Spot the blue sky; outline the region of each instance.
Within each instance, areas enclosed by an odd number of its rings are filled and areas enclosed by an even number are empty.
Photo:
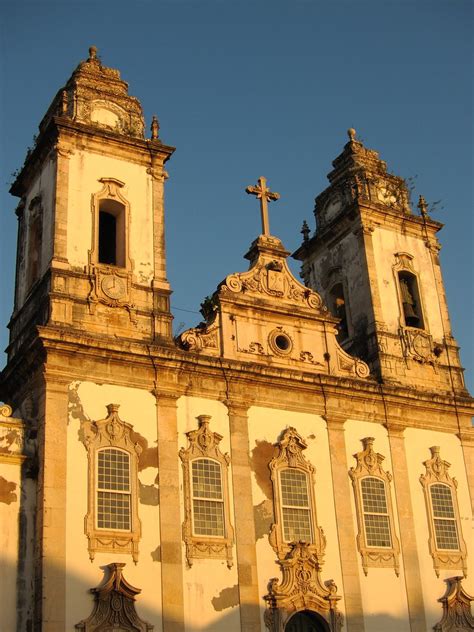
[[[272,230],[292,252],[300,243],[303,218],[314,228],[313,199],[327,185],[326,174],[345,143],[347,127],[355,127],[367,146],[378,150],[391,171],[406,178],[416,177],[415,198],[421,193],[431,202],[442,200],[434,217],[447,225],[439,235],[443,246],[441,257],[454,333],[461,347],[461,355],[470,389],[474,391],[472,329],[473,300],[472,139],[472,3],[466,0],[288,1],[195,0],[26,2],[0,1],[1,117],[1,264],[0,347],[7,346],[6,324],[11,313],[16,235],[15,200],[7,194],[12,172],[22,164],[25,153],[52,98],[94,43],[104,64],[119,69],[132,94],[141,100],[149,126],[152,114],[159,115],[161,140],[178,148],[170,163],[166,194],[168,273],[174,292],[172,299],[175,331],[199,322],[199,304],[228,273],[247,269],[242,256],[259,232],[259,206],[243,190],[263,174],[282,199],[270,206]]]

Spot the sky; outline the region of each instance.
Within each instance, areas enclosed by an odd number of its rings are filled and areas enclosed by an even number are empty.
[[[166,223],[168,275],[173,290],[172,301],[175,333],[200,322],[199,304],[227,274],[248,269],[243,256],[261,229],[257,200],[245,194],[245,187],[265,175],[272,190],[280,193],[282,199],[270,205],[270,228],[292,252],[300,245],[303,219],[314,229],[314,197],[327,186],[326,174],[347,140],[346,129],[353,126],[366,145],[380,152],[390,171],[414,182],[414,201],[421,193],[436,208],[433,217],[443,223],[441,260],[454,334],[460,346],[467,385],[474,392],[474,363],[472,337],[473,298],[472,81],[472,4],[470,0],[160,0],[31,2],[0,0],[0,110],[2,145],[0,151],[1,265],[0,348],[8,344],[7,324],[12,310],[16,236],[15,199],[8,194],[13,172],[20,167],[40,121],[58,89],[63,86],[79,62],[87,58],[89,45],[95,45],[104,64],[119,70],[143,105],[148,128],[153,114],[159,116],[161,140],[178,148],[166,167],[170,175],[166,185]],[[298,262],[291,266],[297,276]]]

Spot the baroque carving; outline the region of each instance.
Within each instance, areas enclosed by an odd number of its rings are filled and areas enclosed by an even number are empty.
[[[209,350],[219,350],[218,337],[218,327],[217,323],[214,323],[207,328],[204,322],[197,327],[189,329],[184,332],[178,337],[178,341],[184,349],[197,352],[204,349]]]
[[[124,563],[112,563],[105,566],[108,577],[104,583],[89,590],[94,596],[94,609],[89,617],[75,625],[75,628],[84,632],[95,632],[113,630],[121,631],[130,630],[138,632],[152,632],[154,626],[143,620],[138,615],[135,608],[136,597],[142,591],[127,582],[123,576]]]
[[[282,575],[281,581],[277,578],[271,578],[268,587],[268,593],[264,598],[267,604],[267,610],[264,617],[267,628],[272,632],[283,632],[288,621],[293,614],[300,611],[312,611],[317,613],[327,621],[331,632],[338,632],[342,629],[343,617],[337,608],[337,603],[341,598],[337,593],[337,587],[332,579],[323,583],[320,576],[321,568],[321,563],[315,546],[306,542],[293,542],[284,558],[278,561]]]
[[[192,566],[194,559],[225,559],[229,569],[233,564],[232,550],[234,538],[234,531],[230,521],[230,509],[228,491],[228,469],[230,461],[229,455],[221,452],[219,445],[223,436],[209,429],[210,415],[201,415],[197,417],[198,423],[198,429],[186,433],[188,440],[188,448],[180,448],[179,455],[182,462],[184,487],[184,506],[185,516],[182,529],[186,550],[187,565]],[[224,519],[224,536],[206,536],[195,533],[193,528],[192,469],[192,461],[201,458],[208,458],[220,464],[222,496]]]
[[[293,277],[287,267],[286,261],[260,255],[258,263],[247,272],[228,275],[220,288],[220,292],[224,294],[228,292],[235,293],[242,293],[248,296],[262,296],[273,297],[302,305],[316,311],[326,311],[322,303],[321,297],[315,292],[307,288]]]
[[[457,480],[449,475],[451,464],[440,457],[440,446],[431,446],[430,450],[432,458],[424,462],[426,472],[420,476],[420,482],[423,488],[428,519],[429,535],[429,548],[433,561],[435,573],[439,577],[441,569],[462,569],[463,573],[467,576],[467,548],[462,534],[457,495]],[[459,548],[455,550],[441,550],[437,547],[433,508],[432,503],[430,486],[439,483],[449,487],[452,501],[452,507],[454,514],[453,519],[457,533]]]
[[[392,478],[391,474],[383,469],[382,464],[385,457],[373,450],[374,437],[367,437],[362,440],[364,450],[353,455],[357,462],[356,467],[349,470],[354,492],[358,527],[357,546],[361,555],[364,572],[367,576],[369,567],[383,567],[394,568],[396,575],[399,576],[399,561],[400,545],[394,529],[394,518],[390,488]],[[385,524],[390,536],[390,546],[369,546],[367,542],[367,534],[361,486],[361,481],[368,477],[373,477],[382,481],[385,496],[387,521]]]
[[[108,416],[104,419],[98,421],[82,420],[80,437],[87,451],[89,471],[88,484],[88,512],[85,517],[84,522],[85,533],[88,539],[89,558],[93,560],[97,551],[130,553],[135,563],[138,561],[139,550],[138,546],[141,533],[141,525],[138,515],[138,491],[137,487],[138,469],[138,459],[142,451],[140,444],[134,440],[133,425],[121,420],[118,414],[119,404],[108,404],[107,408]],[[130,531],[97,528],[96,524],[97,502],[97,494],[96,465],[97,453],[101,448],[118,447],[130,456],[130,495],[131,527]]]
[[[462,582],[463,577],[459,576],[455,576],[446,579],[447,586],[445,595],[438,600],[443,605],[443,615],[441,620],[433,628],[434,632],[457,632],[474,630],[474,618],[471,611],[471,603],[474,599],[463,589]]]

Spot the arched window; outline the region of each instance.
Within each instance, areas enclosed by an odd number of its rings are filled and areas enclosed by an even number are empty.
[[[400,292],[403,314],[403,318],[406,326],[422,329],[424,328],[424,324],[419,291],[417,279],[415,275],[407,271],[402,271],[398,273]]]
[[[97,451],[97,490],[96,513],[96,524],[98,529],[131,530],[131,493],[130,454],[117,448],[104,448]]]
[[[329,293],[330,299],[330,308],[333,315],[340,319],[340,321],[337,326],[338,330],[337,338],[340,343],[349,337],[348,320],[346,300],[342,283],[336,283],[331,289]]]
[[[369,547],[391,547],[390,520],[387,503],[385,484],[383,480],[375,477],[365,477],[360,480],[362,499],[362,505],[364,520],[366,545]]]
[[[308,491],[308,484],[306,472],[296,469],[285,468],[279,471],[281,498],[281,510],[282,514],[281,519],[283,527],[283,535],[285,542],[304,541],[311,543],[313,541],[311,519],[311,512],[310,501]]]
[[[88,455],[88,512],[85,518],[85,533],[88,539],[89,557],[93,560],[97,552],[130,553],[135,561],[138,561],[138,547],[141,531],[141,526],[138,514],[138,458],[141,452],[141,446],[133,440],[133,427],[120,419],[118,412],[119,404],[109,404],[107,408],[108,416],[104,419],[97,421],[83,421],[81,425],[81,436]]]
[[[326,621],[320,616],[315,613],[308,611],[296,612],[285,625],[285,632],[329,632],[329,627]]]
[[[182,462],[185,515],[183,525],[183,537],[186,547],[186,557],[189,567],[193,564],[195,559],[226,559],[228,568],[232,567],[233,530],[230,519],[230,508],[228,486],[228,471],[230,459],[228,454],[223,454],[218,446],[223,436],[210,430],[209,425],[211,417],[207,415],[201,415],[197,417],[199,429],[186,432],[189,447],[180,449],[179,455]]]
[[[224,514],[224,501],[222,483],[221,467],[219,463],[210,459],[196,459],[191,462],[192,492],[193,534],[215,537],[223,537],[225,533]]]
[[[358,526],[357,544],[362,560],[362,567],[367,576],[369,567],[383,567],[394,568],[396,574],[399,575],[399,542],[395,532],[393,511],[390,490],[391,474],[383,469],[382,464],[385,457],[373,449],[374,437],[367,437],[362,440],[364,450],[353,455],[357,462],[357,466],[349,471],[354,491],[356,514]]]
[[[99,203],[98,234],[98,262],[104,264],[125,267],[126,252],[125,243],[125,206],[116,200],[108,199],[101,199]]]
[[[269,537],[269,542],[276,552],[279,558],[283,559],[294,547],[295,542],[303,542],[311,545],[313,550],[320,552],[324,549],[324,537],[320,528],[317,524],[314,490],[314,476],[315,468],[304,456],[303,451],[307,448],[307,444],[294,427],[288,427],[283,432],[276,445],[275,454],[269,464],[273,489],[274,515],[275,521],[272,525]]]
[[[429,549],[433,559],[435,572],[439,577],[441,569],[455,569],[467,574],[467,549],[462,533],[457,495],[457,480],[449,475],[450,464],[441,458],[439,445],[430,447],[432,458],[424,462],[426,473],[420,476],[420,481],[423,487],[427,512],[429,533]]]

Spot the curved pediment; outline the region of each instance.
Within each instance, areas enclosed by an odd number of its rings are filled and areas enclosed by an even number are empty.
[[[252,245],[246,257],[250,260],[250,268],[245,272],[229,274],[218,287],[215,293],[203,303],[201,311],[205,321],[181,334],[176,342],[185,350],[206,355],[247,362],[340,376],[365,378],[369,377],[369,368],[365,362],[346,353],[336,341],[338,319],[329,313],[319,294],[307,288],[294,277],[289,268],[286,259],[289,253],[285,250],[280,240],[273,236],[261,235]]]

